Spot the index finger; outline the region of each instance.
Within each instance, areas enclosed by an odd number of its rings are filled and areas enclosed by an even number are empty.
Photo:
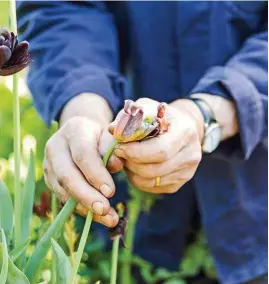
[[[115,152],[114,152],[116,156],[129,160],[131,160],[136,163],[160,163],[168,160],[174,156],[182,147],[182,144],[177,136],[173,131],[169,132],[169,131],[161,135],[144,141],[138,142],[132,142],[116,146]]]

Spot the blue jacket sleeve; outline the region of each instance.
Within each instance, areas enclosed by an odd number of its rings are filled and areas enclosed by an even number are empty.
[[[194,88],[191,93],[203,92],[221,96],[229,99],[233,99],[235,103],[237,111],[239,123],[240,141],[241,144],[240,151],[242,150],[244,158],[248,159],[255,148],[260,142],[267,138],[268,132],[268,52],[268,31],[264,29],[247,39],[240,51],[231,58],[225,66],[216,66],[212,68],[205,74]]]
[[[123,99],[124,80],[119,73],[117,35],[112,16],[108,12],[104,3],[99,2],[75,1],[22,1],[17,4],[19,30],[23,39],[27,39],[30,43],[30,52],[34,60],[28,76],[28,85],[33,96],[35,105],[45,122],[50,124],[52,120],[56,120],[63,106],[73,97],[80,93],[85,92],[97,93],[106,99],[114,112],[117,112]]]

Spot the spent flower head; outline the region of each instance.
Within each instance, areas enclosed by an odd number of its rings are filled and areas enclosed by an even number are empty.
[[[127,208],[125,204],[121,202],[116,205],[116,210],[119,216],[119,220],[118,225],[112,228],[109,228],[109,232],[111,240],[113,240],[117,237],[119,236],[122,242],[124,247],[126,247],[125,243],[123,238],[127,227],[128,218],[127,217]]]
[[[29,44],[27,41],[18,42],[17,36],[15,36],[13,32],[11,32],[6,28],[0,28],[0,76],[5,76],[12,75],[22,70],[28,66],[31,62],[30,56],[28,52]]]
[[[153,108],[141,105],[131,100],[126,100],[124,107],[118,114],[115,120],[111,123],[109,127],[109,131],[114,137],[117,141],[123,143],[148,139],[156,136],[168,130],[169,123],[166,117],[166,103],[161,103],[157,106]]]

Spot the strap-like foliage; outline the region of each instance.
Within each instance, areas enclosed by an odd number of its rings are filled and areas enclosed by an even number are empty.
[[[53,239],[51,239],[53,254],[55,269],[53,270],[55,274],[54,277],[55,280],[57,284],[66,284],[70,280],[71,272],[71,266],[70,262],[68,258],[62,249],[57,242]]]
[[[4,183],[0,179],[0,229],[4,229],[3,230],[8,241],[12,231],[13,225],[13,207],[11,198],[9,190],[7,188]]]
[[[0,256],[1,254],[0,261],[1,270],[0,277],[0,283],[6,283],[7,279],[8,271],[8,251],[5,234],[2,228],[1,230],[1,235],[0,252]]]

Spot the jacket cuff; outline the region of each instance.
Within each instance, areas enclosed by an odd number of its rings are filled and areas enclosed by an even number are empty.
[[[234,101],[236,107],[239,126],[239,132],[244,158],[248,159],[255,148],[260,141],[262,136],[264,120],[264,112],[262,102],[259,93],[254,85],[246,76],[232,68],[228,67],[212,67],[198,83],[191,92],[191,94],[198,93],[206,93],[223,97]]]
[[[124,97],[125,83],[124,78],[109,70],[105,70],[101,68],[91,65],[86,65],[71,71],[57,82],[48,97],[47,103],[45,107],[45,121],[49,126],[53,120],[58,120],[58,118],[62,109],[68,101],[77,95],[85,92],[97,94],[105,98],[115,115],[118,112],[122,103]]]

